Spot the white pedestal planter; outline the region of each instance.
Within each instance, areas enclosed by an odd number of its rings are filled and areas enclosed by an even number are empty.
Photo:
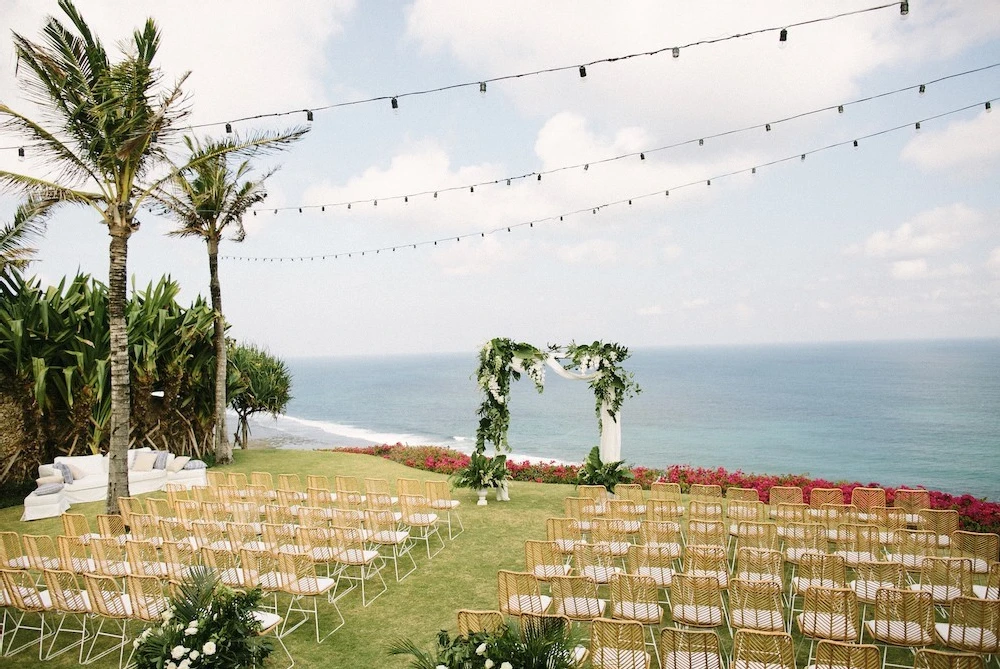
[[[478,499],[477,506],[484,506],[488,504],[486,497],[488,492],[488,488],[482,488],[477,491]]]
[[[496,501],[510,501],[508,486],[508,482],[504,479],[499,485],[496,490]]]

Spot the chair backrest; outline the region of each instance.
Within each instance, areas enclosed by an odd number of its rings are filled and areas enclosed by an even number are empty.
[[[719,582],[717,578],[710,576],[698,576],[687,573],[680,573],[674,575],[670,585],[670,600],[675,620],[679,617],[677,607],[682,606],[691,607],[694,611],[703,612],[710,608],[718,610],[720,615],[717,624],[707,626],[715,626],[724,624],[721,615],[723,606]]]
[[[217,492],[217,486],[200,486],[196,485],[191,487],[190,490],[191,496],[194,501],[201,502],[217,501],[218,497]]]
[[[419,480],[411,478],[405,478],[399,477],[396,481],[397,496],[410,495],[423,495],[423,486]]]
[[[950,557],[959,558],[965,558],[971,560],[973,574],[987,574],[991,563],[1000,560],[1000,535],[993,533],[980,533],[960,530],[956,530],[950,534],[949,551]]]
[[[566,497],[564,501],[565,515],[577,520],[582,532],[589,532],[591,523],[597,516],[597,508],[593,499],[582,497]]]
[[[503,629],[506,624],[503,614],[499,611],[493,610],[480,610],[460,609],[457,614],[458,635],[463,636],[469,636],[470,634],[482,632],[494,633]]]
[[[550,581],[551,592],[553,603],[553,611],[557,614],[566,616],[573,620],[592,620],[602,615],[604,602],[599,598],[597,582],[584,576],[554,576]]]
[[[61,514],[61,518],[63,529],[63,534],[69,536],[75,536],[79,537],[86,542],[90,540],[92,532],[90,528],[89,523],[85,515],[76,513],[65,512]]]
[[[357,476],[337,475],[335,477],[335,490],[338,494],[342,492],[350,492],[360,494],[362,489],[360,480]]]
[[[170,608],[170,603],[164,593],[161,580],[153,576],[143,576],[130,574],[125,577],[127,589],[134,614],[140,621],[162,623],[162,613]]]
[[[748,547],[776,550],[781,546],[776,524],[772,522],[754,522],[740,521],[737,526],[737,547]]]
[[[937,555],[937,535],[930,531],[901,529],[894,532],[889,546],[892,560],[900,562],[909,571],[919,571],[923,565],[924,559]]]
[[[530,572],[517,572],[506,570],[498,570],[497,580],[498,584],[498,601],[500,611],[508,615],[519,615],[523,612],[543,613],[545,609],[536,577]]]
[[[961,596],[952,601],[947,634],[940,634],[946,646],[966,651],[994,655],[1000,652],[1000,642],[997,635],[1000,630],[1000,600],[985,600],[973,597]]]
[[[554,576],[566,575],[564,559],[557,542],[549,541],[525,540],[524,546],[526,571],[532,573],[540,580],[546,581]]]
[[[757,500],[750,500],[734,499],[728,502],[728,506],[726,510],[726,516],[730,523],[735,525],[741,522],[764,522],[767,518],[767,510],[764,504]],[[756,494],[756,489],[752,491]]]
[[[330,486],[329,477],[325,475],[311,474],[306,475],[306,488],[319,488],[328,491],[332,490]]]
[[[667,499],[652,498],[646,501],[646,520],[653,521],[675,521],[680,519],[683,515],[682,508],[677,500]]]
[[[128,600],[122,593],[122,588],[115,579],[109,576],[90,574],[84,574],[83,578],[91,605],[95,613],[105,618],[124,619],[131,618],[133,614],[131,605]]]
[[[365,478],[364,483],[366,496],[375,493],[392,496],[390,486],[388,480],[383,478]]]
[[[815,664],[816,669],[881,669],[881,664],[880,652],[877,646],[870,644],[859,644],[829,640],[820,640],[816,647]]]
[[[302,505],[297,508],[297,518],[299,525],[307,527],[318,528],[326,528],[330,526],[328,511],[320,507],[306,506]]]
[[[904,509],[906,513],[914,516],[918,515],[920,510],[924,509],[931,508],[930,494],[928,490],[922,489],[897,489],[894,495],[893,506]]]
[[[689,494],[691,500],[699,499],[704,500],[716,500],[721,501],[723,498],[723,492],[720,484],[700,484],[694,483],[690,485]]]
[[[960,520],[958,511],[954,509],[924,509],[919,512],[920,520],[918,524],[921,529],[933,532],[939,537],[939,547],[946,547],[950,536],[955,531],[960,529]]]
[[[720,640],[716,630],[683,629],[674,627],[664,627],[659,634],[659,656],[661,669],[722,669],[723,665]]]
[[[719,582],[721,588],[726,588],[728,584],[728,567],[726,547],[717,545],[702,545],[688,544],[684,557],[684,572],[692,574],[714,576]]]
[[[651,499],[673,500],[680,505],[682,492],[679,484],[670,482],[653,482],[650,486],[650,495]]]
[[[780,526],[786,526],[791,523],[803,523],[807,522],[807,513],[808,505],[801,503],[782,502],[772,507],[774,511],[775,522]]]
[[[447,480],[429,480],[425,482],[426,496],[432,507],[450,502],[452,498],[450,486]]]
[[[681,534],[681,530],[680,526],[677,522],[664,520],[654,521],[647,520],[642,522],[640,528],[640,543],[644,545],[665,546],[676,548],[678,558],[680,554]]]
[[[20,534],[12,531],[4,531],[0,533],[0,568],[13,569],[23,569],[29,566],[27,556],[23,548]]]
[[[733,661],[736,666],[749,667],[760,667],[768,669],[795,669],[795,658],[792,637],[784,632],[770,632],[742,629],[735,631],[733,642]]]
[[[772,486],[768,492],[768,504],[775,510],[779,504],[804,504],[804,496],[803,489],[798,486]]]
[[[693,518],[689,521],[687,535],[687,545],[725,546],[727,541],[728,536],[725,524],[720,520],[702,520]],[[692,501],[692,506],[696,503]]]
[[[85,591],[78,580],[76,574],[71,571],[63,570],[44,570],[43,577],[54,608],[61,613],[84,614],[91,612],[89,600],[85,595]]]
[[[806,636],[848,642],[858,642],[860,634],[860,628],[858,622],[858,613],[857,596],[851,588],[810,587],[805,593],[802,612],[798,620],[800,631]]]
[[[784,625],[783,615],[782,588],[779,582],[759,580],[747,580],[735,577],[730,583],[729,591],[730,601],[730,616],[734,627],[770,631],[781,631]]]
[[[813,488],[809,494],[809,505],[813,508],[818,509],[827,504],[835,504],[842,505],[845,501],[843,490],[840,488]]]
[[[869,630],[876,639],[890,642],[894,645],[911,646],[930,646],[934,640],[934,609],[931,593],[906,589],[880,588],[876,594],[873,617],[869,624]]]
[[[737,552],[737,559],[734,577],[745,580],[759,580],[770,581],[781,584],[784,570],[784,561],[782,553],[776,550],[765,549],[750,547],[740,547]]]
[[[116,538],[102,537],[92,540],[89,545],[95,564],[95,574],[116,578],[122,577],[129,571],[124,546]]]
[[[291,491],[304,492],[300,476],[294,473],[292,474],[278,474],[277,481],[277,489],[280,490],[282,489]]]
[[[835,554],[815,553],[805,553],[800,559],[797,577],[802,585],[803,590],[811,587],[846,588],[846,563],[843,557]]]
[[[399,500],[403,523],[412,526],[425,526],[433,524],[436,515],[430,507],[428,500],[424,495],[414,495],[404,494],[399,496]]]
[[[160,547],[162,557],[169,578],[174,581],[179,582],[185,579],[190,575],[191,569],[197,565],[199,557],[199,553],[195,551],[192,545],[188,542],[164,541]]]
[[[865,513],[869,513],[874,507],[885,507],[887,498],[885,489],[873,487],[874,488],[856,487],[851,491],[851,504],[857,507],[860,512]]]
[[[279,524],[292,525],[297,524],[297,519],[294,513],[290,507],[277,504],[269,504],[265,506],[265,521],[272,524]]]
[[[914,669],[984,669],[985,663],[983,656],[977,653],[960,653],[921,648],[916,651],[914,658]]]
[[[643,626],[640,622],[615,620],[604,618],[597,618],[592,622],[590,645],[590,655],[593,666],[609,669],[646,668],[648,664],[648,657],[645,650]]]
[[[26,569],[0,569],[0,577],[3,581],[7,599],[11,602],[14,608],[22,612],[43,612],[50,608],[48,604],[43,598],[37,586],[33,575]]]
[[[250,479],[251,484],[256,485],[263,486],[267,489],[274,490],[274,485],[272,476],[270,472],[264,472],[254,471],[256,472],[251,472]]]
[[[930,592],[936,604],[947,605],[957,597],[972,596],[972,569],[970,560],[962,558],[952,558],[926,557],[923,562],[920,570],[919,587]]]
[[[61,569],[60,555],[55,542],[50,535],[23,535],[22,540],[30,567],[38,571],[45,569]]]
[[[811,552],[816,553],[825,553],[828,545],[828,540],[826,532],[823,526],[817,523],[789,523],[784,529],[784,551],[786,560],[793,563],[799,563],[804,555]]]
[[[860,562],[855,568],[855,579],[852,583],[859,600],[868,603],[873,603],[878,589],[883,588],[903,589],[907,582],[905,570],[901,563],[888,561]]]
[[[660,624],[663,612],[658,602],[658,587],[656,581],[648,576],[629,574],[613,574],[610,585],[610,614],[612,618],[636,620],[644,624]]]
[[[59,570],[64,570],[76,573],[84,573],[88,571],[94,571],[96,565],[89,557],[87,546],[78,536],[59,535],[57,540],[60,562]]]
[[[615,495],[617,499],[626,500],[630,501],[639,506],[645,506],[645,501],[642,488],[639,484],[631,483],[632,484],[620,483],[615,488]]]
[[[558,547],[561,554],[566,555],[571,555],[574,546],[578,543],[582,541],[582,533],[579,525],[575,519],[563,517],[564,518],[546,518],[546,534],[549,541],[555,542]]]
[[[688,507],[689,520],[716,520],[721,521],[724,516],[724,509],[721,497],[715,498],[707,497],[691,498]]]
[[[725,494],[725,498],[729,501],[759,501],[760,498],[758,490],[754,488],[745,488],[732,486],[726,489]]]

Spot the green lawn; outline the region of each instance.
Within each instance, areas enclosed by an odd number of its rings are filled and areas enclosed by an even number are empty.
[[[545,539],[545,518],[563,515],[563,498],[574,493],[574,486],[510,482],[511,502],[501,503],[493,501],[486,507],[477,507],[473,491],[455,490],[466,532],[452,541],[445,539],[445,549],[429,561],[421,544],[414,548],[418,569],[401,583],[395,583],[390,564],[385,572],[389,590],[367,607],[362,607],[359,593],[353,591],[340,600],[340,607],[348,623],[319,646],[315,642],[311,624],[304,625],[284,639],[298,666],[327,668],[406,667],[406,658],[388,656],[385,649],[391,640],[407,636],[423,647],[430,648],[439,629],[455,630],[456,611],[461,608],[496,609],[496,573],[498,569],[524,570],[524,539]],[[414,470],[378,457],[335,452],[271,450],[236,451],[234,464],[220,469],[228,471],[269,471],[275,476],[280,473],[319,474],[330,476],[331,483],[335,474],[387,478],[395,490],[395,478],[442,479],[440,475]],[[0,509],[0,530],[13,530],[23,534],[61,534],[59,518],[23,523],[18,520],[21,507]],[[26,649],[16,656],[0,660],[3,668],[37,667],[37,656]],[[73,506],[72,511],[92,517],[103,511],[103,502]],[[798,666],[804,667],[809,644],[795,634]],[[75,654],[69,653],[48,663],[51,667],[76,666]],[[334,622],[328,604],[320,605],[324,625]],[[913,662],[910,656],[892,652],[889,660],[908,664]],[[284,655],[277,649],[269,666],[283,666]],[[721,631],[724,650],[728,650],[732,643],[724,627]],[[109,658],[93,666],[112,667],[116,663]]]

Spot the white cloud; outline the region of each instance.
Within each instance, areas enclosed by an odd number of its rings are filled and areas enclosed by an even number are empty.
[[[862,246],[853,246],[848,249],[849,254],[862,251],[870,257],[895,257],[921,255],[932,255],[958,248],[979,234],[983,215],[979,212],[961,203],[925,211],[891,231],[881,230],[871,235]]]
[[[642,316],[655,316],[662,315],[664,312],[662,305],[652,305],[640,308],[636,311],[637,315]]]
[[[610,266],[616,264],[619,258],[619,246],[616,242],[599,239],[592,239],[580,243],[558,248],[556,254],[562,261],[571,264],[582,264],[594,266]]]
[[[816,300],[816,306],[822,311],[830,311],[835,307],[832,303],[825,300]]]
[[[945,172],[959,170],[965,175],[982,174],[984,166],[997,161],[1000,156],[1000,122],[996,116],[983,110],[975,119],[950,122],[944,129],[937,131],[926,128],[910,140],[902,151],[902,158],[927,171]]]
[[[684,310],[695,310],[700,309],[709,305],[709,300],[703,297],[699,297],[688,300],[681,301],[681,308]]]
[[[681,256],[683,252],[683,250],[680,246],[676,245],[668,245],[663,248],[662,251],[663,258],[669,261],[675,260]]]
[[[893,262],[891,268],[891,274],[893,278],[900,280],[909,280],[922,278],[928,276],[928,267],[926,259],[920,257],[919,259],[907,260]]]

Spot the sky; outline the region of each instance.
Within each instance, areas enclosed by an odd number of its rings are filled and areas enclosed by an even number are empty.
[[[246,219],[247,239],[222,243],[221,282],[230,335],[288,357],[475,352],[488,339],[502,335],[537,345],[602,340],[638,347],[1000,336],[1000,112],[987,113],[983,102],[1000,98],[1000,67],[954,76],[1000,63],[1000,16],[994,0],[914,0],[904,20],[897,5],[834,20],[792,25],[878,5],[870,0],[666,2],[662,0],[528,2],[299,0],[282,12],[275,3],[78,0],[77,7],[110,49],[151,16],[163,31],[158,62],[168,83],[190,70],[187,91],[196,133],[222,135],[228,120],[236,133],[306,124],[312,131],[286,153],[254,159],[259,171],[279,166],[260,211]],[[166,237],[172,222],[147,212],[129,243],[128,273],[137,288],[168,274],[181,283],[183,304],[208,293],[207,253],[201,241]],[[107,282],[109,237],[91,210],[64,208],[51,219],[31,270],[46,286],[80,270]],[[38,38],[45,15],[60,12],[52,0],[0,0],[5,28]],[[33,110],[18,86],[9,32],[0,41],[0,100],[21,112]],[[18,139],[0,133],[1,168],[43,174],[46,166],[17,158]],[[790,25],[783,48],[775,31],[693,46],[688,44]],[[565,66],[562,71],[490,82],[482,95],[478,81]],[[0,221],[10,222],[17,198],[0,193]],[[246,122],[243,117],[315,108],[311,124],[303,112]],[[329,109],[320,106],[399,95],[395,112],[387,99]],[[681,52],[595,62],[680,45]],[[474,85],[423,95],[407,94],[460,83]]]

